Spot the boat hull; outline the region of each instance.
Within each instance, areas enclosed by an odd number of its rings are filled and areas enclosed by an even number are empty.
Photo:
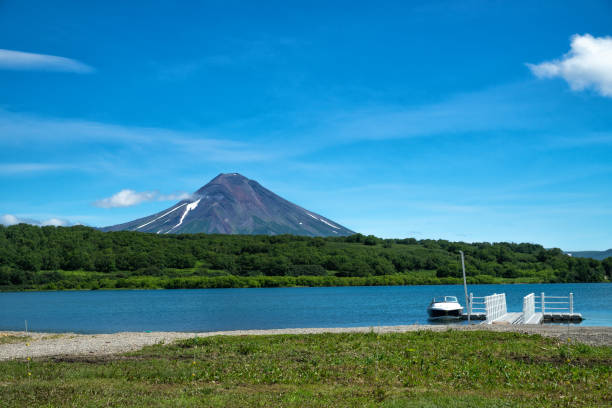
[[[429,320],[454,320],[461,319],[462,315],[462,309],[447,310],[433,309],[428,309]]]
[[[437,306],[433,305],[427,309],[427,313],[429,316],[429,320],[454,320],[461,319],[463,309],[460,305],[455,307],[448,305],[441,305]]]

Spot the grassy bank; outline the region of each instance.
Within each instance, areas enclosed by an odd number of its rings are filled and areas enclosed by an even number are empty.
[[[190,339],[171,345],[156,345],[135,353],[112,357],[62,358],[49,361],[14,361],[0,363],[0,386],[3,406],[370,406],[521,407],[542,406],[546,407],[607,406],[611,404],[612,349],[608,347],[593,347],[580,344],[561,344],[551,339],[514,333],[478,332],[436,332],[420,331],[400,334],[341,334],[216,337]]]

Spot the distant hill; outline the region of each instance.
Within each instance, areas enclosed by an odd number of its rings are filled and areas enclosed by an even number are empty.
[[[612,248],[604,251],[566,251],[566,254],[570,255],[574,257],[586,258],[590,258],[598,260],[603,260],[609,257],[612,257]]]
[[[220,174],[197,191],[188,199],[180,201],[173,206],[158,213],[123,224],[102,228],[102,231],[119,231],[124,230],[164,234],[196,233],[245,234],[275,235],[286,234],[305,236],[345,236],[354,234],[354,232],[332,220],[293,204],[260,185],[257,181],[251,180],[237,173]]]

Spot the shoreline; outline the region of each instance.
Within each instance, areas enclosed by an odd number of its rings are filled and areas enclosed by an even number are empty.
[[[23,293],[82,292],[126,291],[165,291],[188,290],[214,290],[237,289],[275,289],[298,288],[332,288],[355,287],[397,287],[416,286],[420,287],[425,286],[463,286],[462,282],[454,283],[417,283],[395,284],[362,284],[356,285],[352,284],[332,285],[300,285],[278,286],[239,286],[217,287],[179,287],[175,288],[157,287],[124,287],[76,288],[54,289],[37,288],[17,289],[10,289],[0,288],[0,293]],[[520,282],[515,281],[511,282],[485,283],[468,283],[469,286],[500,285],[571,285],[606,284],[612,285],[612,281],[604,281],[580,282],[548,282],[544,281],[530,282]]]
[[[367,277],[343,277],[338,279],[347,279],[344,282],[338,281],[334,284],[326,285],[312,284],[308,285],[294,284],[289,284],[259,285],[251,286],[248,281],[250,279],[263,279],[270,276],[262,275],[251,277],[245,277],[234,275],[226,275],[240,280],[245,285],[221,286],[209,286],[195,287],[191,286],[175,287],[156,286],[154,287],[101,287],[89,288],[85,287],[73,288],[47,288],[43,287],[35,288],[0,288],[0,293],[48,292],[103,291],[115,291],[134,290],[138,291],[155,290],[234,289],[264,289],[287,288],[311,288],[334,287],[372,287],[395,286],[463,286],[462,281],[430,282],[414,281],[406,283],[397,283],[381,282],[380,284],[364,283],[355,284],[347,281],[354,279],[359,279],[387,277],[391,277],[396,275],[382,275]],[[544,284],[567,285],[592,284],[612,284],[610,280],[582,282],[552,282],[543,280],[529,281],[522,281],[518,278],[510,281],[473,282],[468,278],[468,285],[472,286],[487,285],[535,285]],[[308,276],[289,276],[289,278],[311,278]]]
[[[124,332],[101,334],[51,333],[30,332],[18,331],[0,331],[0,361],[28,358],[50,358],[63,356],[86,357],[106,356],[139,350],[146,346],[162,343],[169,343],[176,340],[196,337],[229,336],[294,335],[333,333],[367,333],[372,331],[378,333],[399,333],[425,330],[439,332],[450,330],[457,331],[485,331],[512,332],[557,338],[562,342],[576,342],[599,346],[612,346],[612,327],[604,326],[559,326],[537,325],[478,325],[449,327],[442,325],[402,325],[395,326],[316,328],[298,328],[201,332]],[[3,338],[10,338],[10,342],[2,343]]]

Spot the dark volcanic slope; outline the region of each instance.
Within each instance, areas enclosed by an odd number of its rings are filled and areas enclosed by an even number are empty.
[[[194,193],[192,199],[184,200],[165,210],[153,215],[122,224],[103,228],[104,231],[130,230],[135,231],[158,233],[211,233],[234,234],[265,234],[269,235],[286,234],[313,236],[336,236],[351,235],[352,231],[324,217],[300,207],[282,198],[265,188],[255,181],[236,173],[221,174]]]

